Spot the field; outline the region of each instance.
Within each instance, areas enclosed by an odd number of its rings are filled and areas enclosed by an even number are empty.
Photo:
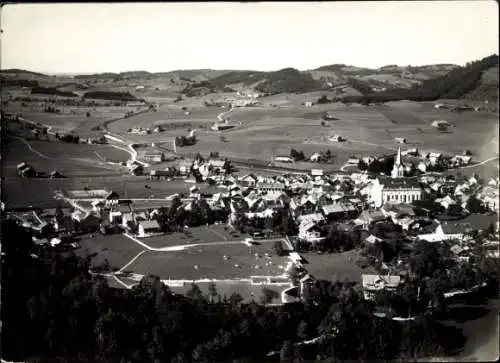
[[[245,236],[239,234],[239,233],[232,236],[229,232],[224,229],[225,225],[211,225],[210,227],[206,226],[202,226],[188,229],[189,233],[187,234],[180,232],[175,232],[161,236],[148,237],[141,241],[154,248],[159,248],[179,245],[196,244],[219,242],[229,240],[243,240]]]
[[[325,254],[319,255],[315,253],[300,254],[307,262],[304,266],[313,277],[317,279],[322,279],[332,281],[333,279],[342,281],[345,279],[355,282],[361,282],[361,275],[364,274],[375,273],[371,268],[362,269],[355,264],[356,258],[356,254],[353,250],[348,252],[332,254]]]
[[[153,274],[158,276],[162,279],[182,280],[213,279],[237,279],[248,278],[252,275],[280,275],[284,273],[283,268],[287,266],[288,258],[275,255],[272,242],[249,247],[242,243],[233,244],[200,246],[187,248],[185,250],[168,252],[146,252],[127,268],[124,272],[131,272],[144,275]],[[266,266],[266,261],[272,261],[272,265]],[[270,258],[263,257],[265,253],[270,254]],[[224,255],[228,256],[228,260],[224,260]],[[253,254],[259,253],[258,258]],[[240,267],[235,267],[236,263]]]
[[[96,254],[91,263],[93,267],[102,263],[107,258],[112,268],[119,269],[143,250],[143,248],[139,245],[134,243],[124,236],[120,234],[114,235],[104,236],[100,234],[96,234],[93,238],[86,237],[79,241],[81,248],[74,250],[76,254],[84,258],[88,254]]]

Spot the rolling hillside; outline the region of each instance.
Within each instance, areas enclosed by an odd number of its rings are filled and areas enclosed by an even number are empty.
[[[403,99],[407,98],[415,100],[433,100],[441,98],[458,98],[488,100],[495,103],[498,99],[498,55],[493,55],[462,67],[451,64],[441,64],[421,66],[407,66],[389,65],[375,69],[364,68],[341,64],[326,65],[312,70],[301,71],[291,68],[268,72],[245,70],[213,70],[209,69],[181,70],[154,73],[142,71],[69,76],[51,76],[29,71],[14,69],[0,71],[0,80],[5,87],[53,87],[65,92],[72,92],[77,90],[119,92],[135,92],[137,87],[141,86],[154,97],[154,92],[167,93],[172,96],[183,94],[189,97],[197,97],[212,93],[231,92],[238,90],[253,90],[269,95],[283,93],[299,93],[332,90],[347,86],[362,95],[345,97],[362,97],[365,102]],[[361,100],[353,99],[355,103]]]

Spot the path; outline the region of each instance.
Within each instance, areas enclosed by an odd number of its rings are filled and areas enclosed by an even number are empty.
[[[491,161],[496,160],[500,158],[497,156],[495,157],[493,157],[480,162],[472,165],[470,165],[459,167],[459,169],[473,168],[476,167],[480,166]]]
[[[54,160],[53,159],[47,156],[36,150],[32,147],[28,141],[23,138],[20,137],[10,136],[10,138],[14,138],[19,140],[25,144],[30,150],[31,151],[43,158],[45,159],[52,160]]]

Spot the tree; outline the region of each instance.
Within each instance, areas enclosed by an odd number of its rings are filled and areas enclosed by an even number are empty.
[[[208,290],[210,298],[210,302],[213,303],[214,301],[214,299],[218,294],[217,290],[216,285],[214,282],[210,282],[208,285]]]
[[[361,159],[360,159],[357,166],[359,170],[364,171],[368,169],[368,164]]]
[[[466,209],[471,213],[484,213],[485,211],[485,209],[480,200],[473,196],[471,196],[467,201],[466,205]]]
[[[192,299],[198,301],[203,301],[204,299],[201,291],[198,285],[194,283],[192,283],[190,287],[186,293],[186,297],[187,296]]]
[[[90,117],[91,113],[90,115],[90,112],[86,112],[86,117]]]
[[[243,301],[243,297],[240,294],[236,293],[232,293],[229,298],[229,300],[230,304],[234,307],[238,305]]]
[[[374,159],[367,167],[367,171],[369,172],[378,174],[383,171],[383,166],[381,162],[377,159]]]
[[[285,252],[281,241],[276,241],[273,246],[273,248],[275,252],[278,256],[283,256]]]
[[[290,360],[293,356],[293,345],[292,341],[288,340],[287,340],[283,342],[280,352],[280,360],[282,361],[286,361]]]
[[[274,290],[267,288],[262,288],[262,295],[260,301],[263,304],[269,304],[275,299],[279,298],[279,293]]]

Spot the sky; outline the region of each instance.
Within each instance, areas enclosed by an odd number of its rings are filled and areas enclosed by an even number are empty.
[[[391,64],[404,65],[419,65],[441,63],[463,64],[498,52],[498,5],[496,1],[456,1],[353,2],[338,2],[174,3],[43,4],[12,4],[1,7],[1,26],[0,69],[17,68],[48,73],[72,73],[117,72],[139,70],[159,72],[183,69],[215,69],[276,70],[289,67],[305,70],[338,63],[373,68]]]

